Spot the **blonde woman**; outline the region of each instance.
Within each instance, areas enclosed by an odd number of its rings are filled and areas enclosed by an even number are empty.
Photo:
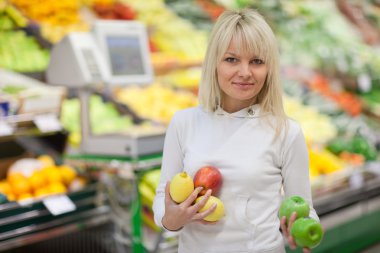
[[[311,216],[318,220],[318,216],[313,208],[309,181],[308,154],[306,143],[300,126],[295,122],[287,118],[283,108],[281,87],[279,79],[279,59],[276,39],[270,27],[259,13],[253,10],[246,9],[238,11],[225,11],[216,22],[210,36],[207,53],[203,65],[202,77],[199,89],[199,106],[180,111],[175,114],[167,130],[164,148],[160,182],[153,207],[156,223],[165,229],[179,232],[179,253],[248,253],[254,252],[285,253],[284,237],[292,248],[296,247],[294,240],[288,233],[289,229],[278,217],[278,210],[282,200],[282,188],[286,196],[300,195],[310,203]],[[192,178],[200,167],[206,165],[218,167],[223,176],[223,186],[218,196],[224,204],[225,216],[217,222],[207,222],[202,219],[216,209],[215,205],[203,212],[198,212],[205,204],[212,192],[208,191],[201,201],[192,204],[202,189],[197,187],[184,203],[176,204],[171,198],[169,192],[169,182],[174,175],[185,170]],[[280,233],[280,226],[284,232],[284,236]],[[303,252],[311,252],[305,247]],[[295,218],[294,214],[289,227]]]

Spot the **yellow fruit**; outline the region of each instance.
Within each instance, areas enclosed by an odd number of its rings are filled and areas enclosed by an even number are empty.
[[[56,183],[53,183],[48,186],[49,192],[51,194],[63,194],[67,192],[66,186],[62,183],[58,182],[54,182]]]
[[[194,190],[194,183],[192,178],[185,172],[181,172],[181,173],[176,174],[172,179],[170,183],[170,193],[171,197],[175,202],[180,203],[187,199],[189,196]]]
[[[10,184],[5,180],[2,180],[0,183],[0,193],[7,194],[5,195],[12,193]]]
[[[26,177],[22,174],[18,172],[14,172],[12,173],[8,173],[7,177],[7,181],[11,184],[14,182],[16,182],[20,180],[26,180]]]
[[[59,168],[62,179],[65,184],[68,185],[76,178],[77,174],[77,173],[74,168],[71,167],[67,165],[61,165]]]
[[[27,179],[25,177],[24,179],[20,178],[20,179],[12,181],[10,184],[11,184],[12,192],[17,196],[19,196],[25,193],[30,193],[31,191],[31,187]]]
[[[33,195],[30,193],[24,193],[20,195],[19,195],[17,199],[18,201],[23,200],[29,199],[33,199]]]
[[[16,196],[12,193],[10,193],[6,195],[9,202],[10,201],[15,201],[16,200]]]
[[[199,212],[202,212],[208,210],[215,202],[217,205],[217,206],[215,210],[210,214],[204,218],[204,220],[212,222],[213,221],[217,221],[221,219],[225,214],[224,205],[222,201],[216,197],[214,196],[210,196],[204,207],[199,210]],[[196,199],[195,203],[199,202],[203,196],[201,196]]]
[[[62,182],[62,177],[59,169],[55,168],[56,169],[51,169],[47,171],[45,171],[45,174],[47,182],[49,183]]]
[[[48,187],[43,187],[41,188],[40,188],[36,190],[35,189],[34,196],[37,198],[42,198],[47,196],[51,194],[50,193]]]
[[[47,155],[42,155],[37,158],[37,159],[42,162],[44,168],[45,167],[51,166],[55,165],[55,161],[54,160],[51,156]]]
[[[33,173],[32,176],[28,179],[29,183],[33,190],[37,190],[37,189],[41,188],[46,185],[46,180],[45,176],[42,172],[38,171],[37,171]]]

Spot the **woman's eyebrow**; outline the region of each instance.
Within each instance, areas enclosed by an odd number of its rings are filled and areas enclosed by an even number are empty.
[[[232,52],[227,52],[224,54],[228,54],[234,56],[238,56],[238,55]]]

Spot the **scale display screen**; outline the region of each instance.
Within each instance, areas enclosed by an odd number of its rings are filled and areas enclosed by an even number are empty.
[[[144,68],[143,57],[141,51],[141,45],[139,37],[135,36],[106,36],[106,43],[109,54],[109,59],[111,70],[112,75],[118,76],[131,75],[141,75],[146,74]]]

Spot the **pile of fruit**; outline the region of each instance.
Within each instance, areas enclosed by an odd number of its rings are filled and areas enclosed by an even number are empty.
[[[320,75],[316,75],[311,79],[307,83],[310,88],[320,93],[329,99],[335,102],[341,109],[347,113],[352,116],[358,116],[362,111],[362,104],[360,100],[357,96],[350,92],[346,91],[338,91],[334,89],[328,79]]]
[[[180,90],[175,90],[172,88],[167,87],[158,83],[154,83],[146,87],[136,86],[131,86],[118,90],[115,95],[118,101],[127,105],[141,117],[147,119],[167,125],[176,111],[195,106],[198,104],[197,98],[194,94],[188,91]]]
[[[166,6],[163,0],[152,1],[148,4],[142,1],[132,0],[125,0],[123,1],[137,11],[136,20],[140,21],[148,27],[149,36],[159,52],[164,53],[168,59],[177,59],[178,64],[201,63],[205,53],[207,43],[208,33],[205,31],[197,30],[193,24],[186,20],[182,19],[169,9]],[[164,60],[165,56],[161,59]]]
[[[91,129],[93,134],[104,134],[117,132],[126,131],[134,124],[130,116],[126,115],[121,115],[119,113],[111,102],[103,102],[101,97],[94,95],[90,98],[89,104]],[[62,125],[70,132],[69,141],[73,146],[78,146],[81,139],[80,135],[81,131],[80,116],[80,101],[76,98],[71,99],[65,99],[62,105],[61,118]]]
[[[357,135],[351,138],[338,137],[332,140],[328,143],[327,148],[329,150],[333,153],[341,157],[357,164],[358,165],[362,165],[366,161],[375,161],[378,155],[376,149],[372,143],[371,143],[365,138],[359,135]]]
[[[198,89],[201,76],[201,67],[190,67],[192,68],[187,68],[183,69],[173,70],[166,74],[161,75],[156,79],[160,82],[164,83],[170,86],[183,89],[192,91],[195,95],[196,94]]]
[[[22,158],[11,165],[6,174],[6,178],[0,181],[0,193],[6,196],[8,201],[36,201],[55,194],[64,194],[82,189],[86,183],[86,179],[78,174],[76,170],[70,166],[64,164],[62,165],[57,165],[51,157],[47,155],[42,155],[37,158]]]
[[[295,97],[284,96],[284,107],[286,112],[288,116],[299,122],[301,126],[307,140],[313,143],[318,143],[324,145],[329,141],[337,136],[338,131],[336,127],[329,116],[325,114],[319,113],[318,110],[313,107],[305,105]],[[318,131],[314,130],[318,129]]]
[[[10,5],[5,2],[5,0],[0,0],[0,30],[12,30],[18,28],[22,28],[26,26],[27,24],[27,20],[17,9]]]
[[[18,30],[20,31],[2,31],[0,34],[0,67],[7,69],[13,70],[19,72],[37,72],[45,70],[48,64],[49,60],[49,52],[46,50],[41,48],[34,37],[29,36],[28,37],[24,31]]]
[[[225,214],[224,205],[223,203],[217,196],[221,188],[223,181],[222,175],[218,169],[214,167],[210,166],[204,166],[199,169],[194,176],[194,180],[185,172],[181,172],[175,175],[170,182],[170,195],[173,200],[178,204],[186,201],[193,192],[198,186],[203,188],[196,199],[195,203],[199,202],[209,189],[211,191],[211,195],[204,206],[199,210],[200,213],[209,209],[216,203],[216,209],[203,219],[207,221],[213,222],[222,219]]]
[[[312,184],[315,182],[313,181],[319,177],[317,176],[330,174],[346,169],[347,163],[339,157],[324,148],[319,149],[317,148],[313,148],[309,147],[309,165],[310,179]]]
[[[101,19],[122,20],[132,20],[135,18],[136,14],[134,10],[129,6],[123,3],[119,2],[110,2],[108,3],[95,3],[91,6],[92,10],[96,13],[97,17]]]
[[[76,0],[63,0],[59,1],[39,0],[11,0],[10,2],[15,6],[27,17],[32,20],[37,22],[44,23],[52,24],[60,26],[76,23],[80,21],[79,11],[80,5],[80,1]]]
[[[38,0],[11,0],[10,2],[26,17],[40,26],[40,32],[43,38],[54,44],[63,38],[67,33],[74,31],[89,31],[89,26],[83,19],[80,14],[81,2],[80,0],[64,0],[60,1]]]
[[[155,231],[159,231],[160,229],[154,222],[152,209],[153,203],[156,193],[156,189],[158,186],[161,172],[160,169],[153,169],[148,171],[143,175],[139,181],[138,186],[139,193],[141,197],[142,207],[142,216],[143,222]]]

